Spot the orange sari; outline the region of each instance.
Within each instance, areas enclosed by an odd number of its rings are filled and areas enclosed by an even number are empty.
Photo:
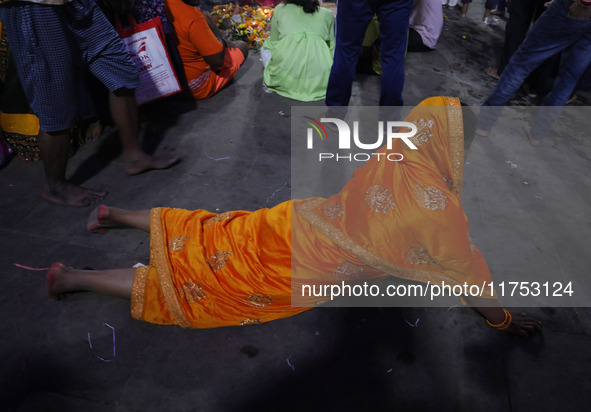
[[[202,210],[192,211],[162,208],[152,209],[150,266],[138,268],[133,283],[131,309],[133,317],[155,323],[200,328],[256,324],[297,314],[325,301],[319,298],[301,299],[301,286],[305,284],[331,284],[392,276],[434,284],[481,284],[490,282],[490,274],[483,257],[469,238],[467,220],[460,203],[464,157],[462,115],[459,100],[452,98],[438,97],[425,100],[405,119],[416,124],[419,132],[411,139],[419,150],[405,150],[402,142],[395,143],[391,151],[405,155],[402,162],[380,161],[375,157],[357,171],[340,193],[328,199],[318,198],[285,202],[273,208],[253,212],[235,211],[216,214]]]

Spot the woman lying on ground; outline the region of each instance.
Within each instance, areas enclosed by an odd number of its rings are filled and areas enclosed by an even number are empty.
[[[319,198],[287,201],[272,208],[253,211],[234,211],[217,214],[202,210],[191,211],[163,208],[133,212],[101,205],[91,216],[88,228],[94,232],[105,232],[112,227],[133,227],[150,233],[150,265],[138,268],[90,271],[70,269],[60,263],[54,264],[47,277],[48,295],[56,299],[74,291],[92,291],[131,300],[131,311],[134,318],[160,324],[177,324],[183,327],[207,328],[223,326],[256,324],[297,314],[323,302],[314,296],[297,307],[292,305],[292,289],[296,298],[305,284],[329,285],[377,279],[391,276],[438,285],[480,285],[492,281],[484,258],[469,238],[467,220],[460,203],[465,151],[473,137],[476,124],[475,116],[468,110],[471,127],[463,127],[462,107],[456,98],[436,97],[425,100],[410,113],[406,120],[417,125],[418,133],[411,139],[419,150],[406,150],[403,142],[397,138],[391,150],[406,153],[401,162],[379,161],[375,156],[356,172],[340,193],[327,199]],[[484,316],[490,325],[513,334],[525,336],[539,329],[539,323],[521,314],[505,311],[496,302],[495,298],[485,293],[482,298],[465,300]]]

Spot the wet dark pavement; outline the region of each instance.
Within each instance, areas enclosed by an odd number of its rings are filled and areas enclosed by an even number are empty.
[[[46,298],[45,272],[16,267],[46,268],[56,261],[83,268],[131,267],[137,262],[148,263],[149,236],[137,231],[112,230],[107,236],[87,233],[86,224],[91,208],[64,208],[47,203],[40,198],[43,175],[41,164],[27,164],[14,159],[0,171],[0,274],[2,281],[0,341],[0,411],[339,411],[586,411],[591,403],[591,311],[587,308],[563,307],[525,308],[544,325],[543,333],[527,340],[496,332],[468,308],[319,308],[291,318],[256,326],[198,330],[153,325],[132,320],[127,302],[84,292],[59,302]],[[160,152],[175,149],[185,160],[169,170],[126,177],[120,156],[106,162],[116,146],[115,134],[85,145],[70,162],[70,173],[86,186],[109,189],[107,204],[133,209],[167,206],[218,211],[270,207],[290,198],[290,119],[279,114],[301,104],[262,90],[262,68],[258,53],[253,52],[231,85],[209,101],[188,102],[173,98],[151,106],[146,117],[146,145]],[[490,138],[477,139],[466,166],[463,200],[473,238],[487,259],[495,279],[529,279],[548,274],[582,281],[574,299],[578,306],[590,306],[583,281],[589,270],[591,148],[587,135],[555,133],[539,148],[530,147],[525,138],[502,133],[505,126],[493,130]],[[457,96],[470,105],[480,105],[496,83],[482,71],[493,64],[502,40],[502,27],[481,24],[482,4],[474,2],[467,19],[460,19],[458,11],[446,10],[446,24],[436,52],[407,54],[405,104],[414,105],[430,95]],[[379,76],[359,76],[354,86],[353,105],[377,105]],[[560,120],[559,125],[585,122],[584,111]],[[535,103],[521,95],[512,103],[526,106]]]

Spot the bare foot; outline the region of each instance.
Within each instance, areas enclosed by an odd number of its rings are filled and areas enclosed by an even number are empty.
[[[89,124],[86,129],[86,133],[85,136],[87,141],[97,141],[100,137],[104,128],[100,120],[98,118],[97,120]]]
[[[175,155],[163,156],[152,156],[142,153],[138,158],[132,159],[126,159],[124,167],[124,171],[129,175],[136,175],[151,170],[156,170],[167,169],[175,165],[181,161],[180,157]]]
[[[484,70],[485,74],[486,74],[491,77],[498,80],[500,77],[498,73],[498,70],[494,68],[487,68]]]
[[[88,206],[106,197],[108,191],[101,191],[90,189],[75,185],[68,181],[63,181],[50,186],[51,185],[46,184],[41,196],[48,201],[55,204],[78,207],[83,207]]]
[[[574,94],[567,100],[566,105],[567,105],[571,104],[577,101],[578,100],[578,96],[575,94]]]
[[[481,137],[487,137],[489,135],[490,131],[479,128],[477,128],[476,131],[476,135],[480,136]]]
[[[460,16],[462,18],[466,18],[467,16],[467,14],[463,13],[461,13]]]
[[[109,216],[109,210],[108,206],[101,204],[94,209],[90,214],[87,226],[87,230],[92,233],[105,234],[109,231],[109,228],[117,227],[116,223],[111,220]]]
[[[48,297],[58,300],[66,298],[68,294],[75,292],[70,288],[69,288],[67,279],[70,269],[60,262],[55,262],[49,270],[46,280],[46,288]]]
[[[531,130],[525,127],[524,126],[522,130],[523,130],[528,139],[530,144],[535,147],[538,147],[542,145],[542,142],[539,140],[535,139],[531,133]]]

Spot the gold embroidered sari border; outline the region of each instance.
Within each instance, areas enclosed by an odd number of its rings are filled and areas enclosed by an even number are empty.
[[[162,208],[155,208],[151,210],[150,235],[150,264],[156,267],[160,283],[166,302],[168,308],[180,327],[191,328],[193,327],[185,316],[179,303],[175,286],[172,277],[171,269],[167,257],[168,243],[166,238],[163,233],[161,220]]]
[[[142,314],[143,314],[145,294],[145,288],[149,272],[149,266],[141,266],[137,268],[133,279],[131,295],[131,314],[133,318],[139,320],[143,320]]]
[[[462,192],[464,157],[464,145],[463,124],[463,120],[461,104],[458,98],[452,97],[445,97],[448,118],[450,145],[450,157],[453,175],[453,179],[460,195]]]
[[[367,265],[384,273],[390,275],[400,278],[413,281],[429,282],[439,284],[445,281],[446,283],[461,284],[455,280],[437,273],[421,270],[405,269],[386,261],[363,248],[341,232],[335,227],[329,223],[323,220],[321,216],[317,215],[314,211],[325,199],[314,199],[300,205],[297,209],[304,219],[320,232],[344,250],[354,255]]]

